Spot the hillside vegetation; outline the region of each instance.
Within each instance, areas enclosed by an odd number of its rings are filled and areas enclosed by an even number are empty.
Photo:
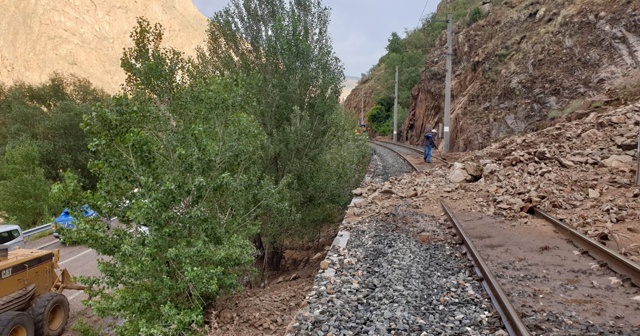
[[[399,124],[402,124],[411,105],[411,92],[420,80],[420,74],[425,68],[425,57],[437,47],[436,42],[447,26],[446,22],[447,16],[446,11],[441,11],[431,15],[424,20],[419,27],[406,30],[402,36],[396,32],[392,32],[388,40],[387,52],[366,74],[362,74],[358,87],[353,91],[355,95],[346,99],[345,106],[354,113],[360,110],[360,93],[367,97],[365,104],[369,123],[377,134],[388,135],[392,132],[392,122],[395,79],[396,67],[398,67],[398,90]],[[454,21],[467,25],[474,23],[483,16],[480,7],[482,0],[458,0],[451,2],[448,8],[453,14]]]
[[[15,223],[26,229],[46,222],[58,215],[67,204],[62,198],[66,188],[65,177],[73,177],[77,182],[76,186],[82,191],[81,184],[85,188],[94,188],[97,182],[95,176],[87,166],[93,156],[87,146],[89,141],[80,126],[84,115],[90,113],[93,105],[108,98],[106,94],[94,88],[88,81],[72,77],[65,77],[55,74],[47,82],[37,85],[19,84],[9,87],[0,86],[0,218],[4,218],[5,222]]]

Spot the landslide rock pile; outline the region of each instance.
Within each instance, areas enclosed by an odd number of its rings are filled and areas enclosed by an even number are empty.
[[[135,1],[115,0],[78,0],[32,1],[0,0],[0,82],[9,85],[19,81],[35,84],[43,82],[54,72],[66,75],[74,75],[88,79],[95,85],[111,93],[116,92],[124,81],[125,75],[120,66],[120,59],[124,48],[132,45],[130,34],[135,26],[137,17],[144,17],[152,23],[160,22],[165,29],[164,44],[194,56],[196,46],[203,43],[206,36],[207,20],[197,9],[190,0],[139,0]]]
[[[638,140],[640,129],[640,103],[601,113],[593,112],[586,119],[557,125],[525,136],[509,138],[483,150],[471,154],[465,159],[480,163],[483,168],[482,180],[496,211],[513,218],[529,206],[538,206],[577,228],[582,228],[593,236],[612,230],[617,223],[638,221],[640,217],[640,188],[635,186],[635,180]]]
[[[527,223],[530,217],[526,213],[530,207],[536,206],[594,238],[638,261],[640,254],[640,187],[635,186],[638,138],[640,131],[640,102],[615,109],[593,112],[583,119],[557,124],[540,131],[521,136],[508,138],[480,151],[446,155],[449,159],[457,157],[458,161],[449,167],[442,165],[431,166],[428,170],[393,179],[383,184],[372,184],[355,191],[368,199],[375,199],[380,193],[389,193],[401,198],[412,198],[417,207],[432,203],[434,199],[441,198],[461,204],[460,211],[471,211],[506,217],[516,223]]]

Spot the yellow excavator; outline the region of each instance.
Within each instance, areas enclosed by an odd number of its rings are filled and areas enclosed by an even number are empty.
[[[82,290],[88,287],[72,284],[69,272],[65,269],[59,269],[59,250],[50,251],[23,249],[19,249],[9,252],[6,247],[0,247],[0,336],[58,336],[63,334],[69,318],[69,302],[61,292],[66,289]]]

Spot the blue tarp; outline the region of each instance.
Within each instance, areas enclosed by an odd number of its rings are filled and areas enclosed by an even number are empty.
[[[65,227],[70,229],[74,228],[74,224],[75,218],[70,215],[68,208],[65,208],[59,216],[55,218],[54,222]],[[93,217],[97,215],[97,213],[91,209],[85,204],[82,208],[84,217]]]

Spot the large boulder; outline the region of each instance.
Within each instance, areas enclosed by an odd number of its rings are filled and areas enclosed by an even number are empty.
[[[468,174],[477,179],[480,179],[483,175],[483,167],[478,163],[469,161],[464,163],[464,168]]]
[[[451,182],[456,183],[462,183],[467,182],[472,180],[472,178],[465,169],[465,165],[463,163],[455,162],[452,167],[449,174],[448,178]]]
[[[617,162],[626,163],[630,163],[634,160],[631,156],[625,155],[613,155],[609,157],[609,158],[602,161],[602,164],[607,167],[612,167],[617,164],[615,163]]]
[[[612,168],[616,169],[620,171],[627,172],[631,171],[630,163],[633,161],[633,157],[626,155],[612,155],[612,156],[600,162],[606,167]]]

